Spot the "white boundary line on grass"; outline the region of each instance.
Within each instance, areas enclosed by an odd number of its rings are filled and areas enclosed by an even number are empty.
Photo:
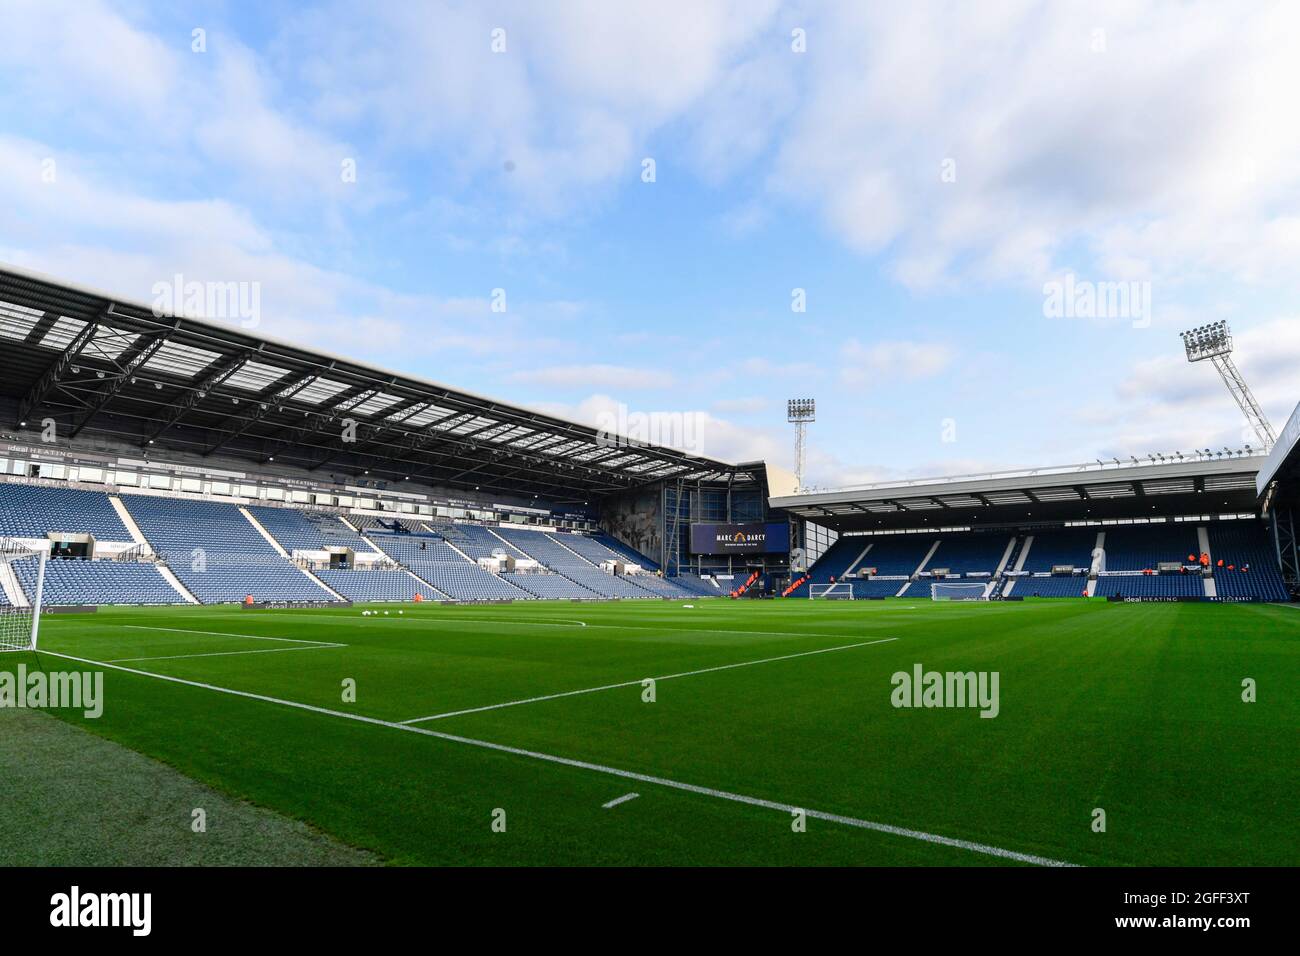
[[[297,652],[348,647],[349,645],[338,643],[314,643],[307,646],[222,652],[206,652],[190,654],[170,655],[114,659],[110,659],[105,663],[116,663],[137,662],[157,660],[174,660],[220,656],[233,656],[288,652]]]
[[[580,626],[595,629],[609,629],[623,632],[638,631],[656,632],[669,631],[686,634],[701,633],[699,628],[679,627],[668,624],[644,626],[634,626],[588,623],[575,620],[569,623],[500,619],[483,619],[473,620],[448,616],[413,616],[411,617],[380,617],[378,623],[391,623],[415,620],[424,623],[449,624],[505,624],[525,626],[568,627]],[[809,632],[750,630],[736,630],[705,628],[708,633],[766,637],[837,638],[848,635]],[[294,619],[311,617],[340,624],[357,624],[353,618],[339,615],[299,614]],[[376,623],[376,618],[365,618],[366,623]]]
[[[311,645],[331,645],[337,642],[328,642],[268,636],[253,635],[238,633],[198,630],[156,626],[134,625],[119,625],[129,629],[172,632],[179,633],[227,637]]]
[[[611,809],[639,797],[638,793],[632,792],[602,804],[602,809]]]
[[[1074,866],[1067,862],[907,828],[815,810],[593,763],[451,734],[308,704],[141,670],[42,649],[42,654],[93,666],[105,667],[132,674],[353,721],[422,735],[442,740],[659,786],[736,803],[793,814],[801,811],[806,817],[1019,862],[1042,866]]]
[[[646,680],[663,681],[774,662],[891,642],[899,639],[891,637],[877,640],[795,653],[762,659],[721,665],[680,673],[636,679],[622,682],[481,706],[401,721],[407,725],[557,699],[640,685]]]

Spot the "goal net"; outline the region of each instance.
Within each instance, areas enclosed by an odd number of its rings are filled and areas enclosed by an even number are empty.
[[[809,588],[809,595],[810,599],[854,600],[854,596],[851,582],[837,582],[830,584],[812,584]]]
[[[931,596],[933,601],[958,600],[986,600],[987,585],[982,583],[936,583],[931,583]]]
[[[45,574],[48,554],[22,550],[0,550],[0,652],[34,650],[37,644]],[[29,575],[34,584],[29,598],[18,577],[20,571],[25,578]]]

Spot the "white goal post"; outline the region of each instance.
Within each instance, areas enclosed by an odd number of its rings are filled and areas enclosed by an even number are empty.
[[[956,600],[988,600],[987,595],[988,587],[987,583],[945,583],[933,582],[931,586],[931,597],[933,601]]]
[[[851,582],[837,582],[829,584],[810,584],[809,589],[809,599],[824,599],[855,600]]]
[[[37,646],[48,552],[8,551],[0,552],[0,574],[4,575],[7,581],[0,581],[7,602],[0,605],[0,652],[23,651],[34,650]],[[36,578],[34,594],[28,600],[15,573],[15,565],[21,561],[31,561],[35,563]],[[9,603],[8,592],[14,588],[29,602],[27,606]]]

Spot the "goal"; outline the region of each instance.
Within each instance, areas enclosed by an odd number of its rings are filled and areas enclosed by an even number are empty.
[[[37,644],[44,583],[48,554],[21,550],[0,550],[0,595],[4,595],[5,603],[0,605],[0,652],[35,650]],[[35,567],[36,584],[34,593],[29,601],[23,592],[15,571],[15,566],[21,561],[31,561]],[[11,603],[10,594],[14,594],[24,601],[28,601],[27,606]]]
[[[986,584],[980,583],[931,583],[931,596],[933,601],[960,600],[988,600],[986,593],[988,589]]]
[[[819,599],[854,600],[852,582],[837,582],[830,584],[812,584],[809,588],[809,599]]]

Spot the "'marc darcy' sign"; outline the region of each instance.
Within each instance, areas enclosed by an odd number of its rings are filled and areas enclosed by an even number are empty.
[[[691,524],[691,552],[695,554],[730,554],[785,553],[789,551],[789,526],[784,523],[747,523],[743,524]]]

